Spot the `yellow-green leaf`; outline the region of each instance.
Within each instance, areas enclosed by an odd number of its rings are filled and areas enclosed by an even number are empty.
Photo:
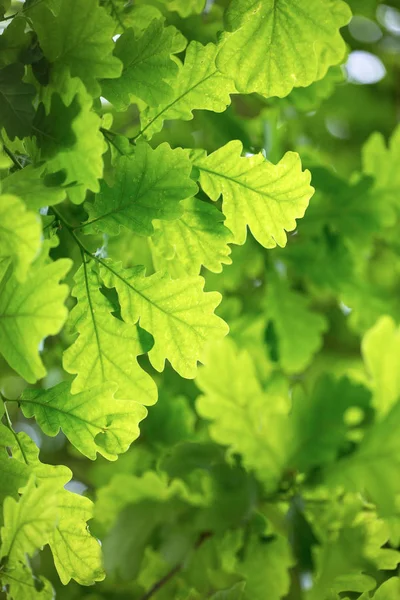
[[[184,377],[191,378],[196,375],[197,363],[201,359],[207,343],[225,336],[227,332],[227,324],[214,314],[214,310],[221,300],[220,294],[216,292],[203,292],[204,279],[200,277],[187,277],[172,281],[168,275],[158,272],[146,278],[143,266],[125,270],[119,265],[107,260],[101,269],[103,279],[108,287],[116,287],[119,297],[122,317],[126,322],[134,324],[140,320],[141,326],[154,336],[154,345],[148,355],[154,367],[159,371],[163,370],[167,358],[175,370]]]
[[[69,383],[63,382],[47,390],[26,390],[19,399],[24,415],[29,418],[34,416],[46,435],[55,436],[61,429],[66,436],[76,449],[89,458],[94,460],[98,452],[110,460],[116,460],[118,455],[126,451],[139,434],[138,424],[146,416],[147,410],[135,401],[119,400],[113,397],[116,385],[108,383],[76,394],[71,394]]]
[[[206,157],[195,158],[194,164],[200,171],[200,184],[209,197],[215,201],[222,195],[223,199],[223,211],[226,217],[226,226],[234,233],[234,243],[241,244],[245,243],[247,226],[260,244],[267,248],[286,245],[286,231],[295,230],[297,219],[303,216],[314,191],[310,184],[311,177],[309,171],[302,171],[300,159],[297,153],[287,152],[278,164],[274,165],[265,159],[262,154],[242,157],[242,143],[236,139]]]
[[[149,350],[152,344],[151,337],[134,324],[128,324],[111,314],[113,309],[106,297],[100,291],[101,282],[91,263],[84,262],[75,275],[75,285],[73,292],[78,301],[71,313],[69,323],[79,334],[78,339],[65,351],[63,359],[64,368],[69,372],[77,375],[72,384],[71,391],[75,394],[99,385],[112,382],[118,386],[116,397],[124,399],[131,399],[144,404],[153,404],[157,397],[157,390],[152,378],[138,365],[137,356]]]
[[[343,60],[345,52],[345,44],[339,30],[349,22],[351,15],[350,7],[341,0],[308,0],[306,4],[301,0],[232,0],[226,14],[227,32],[222,36],[220,52],[217,57],[217,65],[220,70],[234,79],[238,91],[242,93],[258,92],[266,97],[277,96],[282,97],[287,96],[294,87],[304,87],[324,77],[329,67]]]
[[[11,258],[13,262],[15,276],[20,282],[25,280],[30,266],[39,250],[41,238],[41,227],[39,217],[34,213],[27,210],[23,202],[17,196],[6,194],[0,195],[0,258]]]

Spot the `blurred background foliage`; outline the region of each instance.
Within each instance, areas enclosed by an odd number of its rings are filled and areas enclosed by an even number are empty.
[[[362,338],[383,314],[400,321],[400,130],[395,131],[400,115],[400,6],[397,0],[349,0],[354,17],[342,31],[348,50],[345,65],[331,68],[325,78],[305,89],[299,88],[283,99],[235,95],[231,106],[222,115],[198,110],[192,122],[170,121],[150,142],[155,146],[166,140],[174,147],[203,148],[211,152],[234,138],[242,141],[246,153],[262,152],[274,163],[289,149],[300,153],[304,166],[310,169],[316,191],[305,217],[288,237],[287,248],[265,250],[249,235],[245,246],[233,246],[233,264],[224,267],[222,275],[203,271],[207,288],[224,294],[218,313],[230,324],[230,339],[250,356],[260,384],[277,403],[296,385],[309,395],[318,380],[324,399],[332,393],[334,404],[350,385],[353,404],[357,395],[354,389],[366,380],[360,349]],[[289,589],[286,599],[304,598],[313,580],[316,599],[336,598],[332,582],[337,574],[319,569],[313,549],[327,537],[328,524],[340,524],[342,536],[326,543],[346,569],[359,552],[354,527],[346,539],[346,524],[359,509],[357,497],[341,505],[326,501],[322,512],[317,494],[304,498],[295,494],[295,474],[285,473],[277,500],[266,495],[256,476],[244,469],[238,455],[211,440],[207,424],[194,409],[200,383],[182,379],[169,367],[160,375],[143,362],[158,384],[161,397],[141,426],[141,436],[115,464],[100,457],[94,463],[84,458],[69,445],[62,434],[47,439],[35,424],[16,411],[12,416],[17,431],[26,431],[38,445],[42,462],[68,465],[75,475],[69,489],[92,497],[97,505],[90,530],[102,540],[108,578],[93,589],[74,584],[55,586],[58,600],[149,599],[148,590],[161,581],[155,600],[240,599],[243,579],[248,581],[245,598],[265,600],[281,597],[278,590]],[[188,40],[216,41],[228,0],[209,1],[201,14],[192,14],[187,0],[188,17],[166,9],[166,1],[103,2],[107,11],[116,11],[124,26],[139,27],[153,15],[163,14],[167,22],[176,26]],[[125,265],[145,264],[151,273],[155,264],[168,267],[169,259],[146,239],[125,232],[109,241],[93,237],[93,249],[105,242],[109,256],[122,257]],[[98,108],[115,133],[131,138],[140,130],[136,104],[119,114],[104,100]],[[42,356],[49,371],[43,386],[53,385],[63,377],[60,367],[63,344],[49,338]],[[25,384],[1,361],[0,387],[7,398],[17,398]],[[44,551],[32,565],[53,582],[57,581],[50,552]],[[363,386],[358,404],[364,408],[362,428],[371,421],[370,392]],[[378,546],[380,532],[368,530],[369,524],[361,523],[356,533]],[[53,250],[53,257],[66,248],[71,256],[77,251],[69,237],[61,230],[61,246]],[[372,558],[360,566],[360,579],[377,574]],[[348,445],[361,434],[357,417],[347,433]],[[342,374],[351,378],[342,390],[331,391]],[[390,577],[394,569],[381,567],[380,580]],[[73,207],[74,217],[84,220],[83,207]],[[395,522],[391,530],[392,549],[397,547]],[[287,547],[277,532],[288,536],[292,549]],[[207,369],[218,368],[218,352]],[[184,484],[166,485],[171,478],[178,478]],[[236,364],[233,357],[230,374],[233,379]],[[326,372],[333,378],[319,382]],[[360,591],[369,587],[362,579]],[[350,598],[360,597],[354,588]],[[230,590],[219,596],[216,590]],[[292,490],[286,501],[285,489]]]

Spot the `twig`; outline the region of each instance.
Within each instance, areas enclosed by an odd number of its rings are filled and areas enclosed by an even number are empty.
[[[24,16],[24,13],[28,11],[29,9],[34,7],[42,3],[45,0],[38,0],[34,5],[26,7],[23,7],[22,10],[6,17],[0,20],[0,22],[4,22],[12,19],[15,17],[20,16]]]
[[[148,600],[159,590],[165,585],[179,572],[183,569],[185,563],[185,559],[172,568],[166,575],[159,580],[142,596],[140,600]],[[214,534],[208,531],[202,533],[199,537],[194,546],[193,551],[195,551],[209,538]]]
[[[101,132],[108,142],[108,143],[113,145],[116,150],[118,151],[120,155],[124,156],[125,154],[118,146],[111,137],[114,136],[119,135],[109,130],[103,128],[99,128]]]
[[[114,0],[109,0],[110,6],[111,4],[112,11],[118,23],[124,32],[126,30],[126,26],[125,25],[122,21],[120,17],[120,15],[114,3]]]
[[[13,428],[11,419],[9,415],[7,407],[6,402],[10,401],[6,399],[0,391],[0,396],[3,402],[5,415],[6,417],[6,422],[5,424],[12,434],[19,448],[24,461],[27,465],[29,465],[29,461],[28,460],[24,449],[19,439],[17,434],[14,430]]]
[[[83,245],[81,241],[78,237],[74,232],[74,226],[68,222],[54,206],[48,208],[65,227],[79,247],[86,255],[93,259],[95,258],[89,250]]]
[[[14,154],[11,150],[9,150],[3,143],[3,148],[5,152],[9,157],[17,168],[20,170],[24,169],[23,168]]]

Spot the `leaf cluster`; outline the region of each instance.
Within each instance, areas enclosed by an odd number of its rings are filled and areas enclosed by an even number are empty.
[[[400,531],[400,316],[399,179],[400,127],[396,125],[396,96],[400,49],[390,18],[399,18],[397,7],[355,0],[135,0],[0,0],[0,236],[0,593],[10,600],[62,599],[131,600],[395,600],[399,597]],[[370,47],[387,65],[386,79],[373,90],[353,84],[342,66],[348,53],[358,49],[356,18],[383,40]]]

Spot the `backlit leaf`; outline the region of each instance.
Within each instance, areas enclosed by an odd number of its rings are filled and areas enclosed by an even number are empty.
[[[39,250],[40,246],[41,227],[39,218],[35,213],[27,211],[25,206],[18,197],[4,194],[0,196],[0,258],[11,258],[13,262],[15,276],[20,282],[25,280],[30,266]]]
[[[212,340],[225,336],[227,332],[227,325],[213,313],[220,300],[220,295],[216,292],[205,293],[203,289],[204,281],[202,277],[187,277],[177,280],[171,280],[169,276],[160,272],[145,278],[145,271],[143,267],[122,270],[121,265],[108,262],[101,269],[103,278],[107,286],[116,288],[119,296],[122,316],[126,322],[134,324],[140,321],[140,325],[154,336],[154,345],[148,355],[154,367],[160,371],[164,369],[165,359],[169,360],[174,369],[184,377],[191,378],[196,374],[197,362],[201,360],[206,344]]]
[[[70,323],[79,334],[77,339],[64,354],[63,364],[67,371],[77,375],[72,384],[71,390],[73,394],[101,385],[112,382],[118,386],[116,397],[124,399],[131,399],[144,404],[153,404],[156,400],[156,387],[151,378],[137,363],[137,356],[151,349],[151,337],[133,324],[128,324],[112,315],[112,306],[100,290],[101,283],[91,264],[84,263],[75,276],[76,284],[72,293],[77,297],[78,303],[71,313]]]
[[[33,390],[26,390],[21,397],[20,402],[26,418],[34,416],[46,435],[55,436],[61,429],[73,445],[88,458],[95,459],[98,452],[110,460],[115,460],[119,454],[125,452],[131,444],[139,435],[138,423],[145,417],[146,411],[143,406],[133,401],[117,400],[112,396],[115,389],[114,384],[105,384],[100,387],[93,388],[77,394],[71,394],[69,383],[63,382],[45,391]]]
[[[179,202],[194,195],[198,188],[190,177],[191,165],[186,153],[180,148],[173,150],[166,144],[162,144],[154,150],[146,143],[138,144],[132,156],[119,158],[116,164],[115,180],[112,188],[104,184],[94,203],[84,205],[89,214],[89,222],[82,227],[89,231],[101,231],[113,235],[118,235],[121,225],[140,235],[151,235],[154,231],[152,221],[156,219],[169,220],[178,218],[183,213]]]
[[[37,159],[47,158],[46,167],[48,173],[56,173],[65,169],[67,175],[63,185],[72,185],[67,194],[71,201],[78,204],[84,201],[87,190],[98,192],[100,188],[99,181],[103,173],[103,160],[102,156],[106,149],[106,144],[100,131],[101,121],[98,115],[92,111],[92,100],[85,90],[80,80],[76,78],[72,79],[64,73],[60,80],[60,85],[65,86],[66,90],[62,92],[62,97],[57,94],[49,94],[45,102],[47,116],[41,126],[45,126],[49,119],[58,123],[57,127],[59,136],[55,143],[53,138],[49,144],[46,136],[46,142],[40,150]]]
[[[54,501],[54,492],[47,485],[35,487],[35,479],[33,475],[18,502],[11,498],[7,498],[4,503],[4,525],[1,532],[0,558],[7,557],[9,562],[25,563],[25,554],[32,556],[34,552],[48,542],[56,525],[57,511],[57,505]]]
[[[276,96],[282,97],[288,95],[293,87],[306,86],[324,77],[329,67],[339,63],[344,57],[346,47],[338,30],[349,22],[351,15],[348,5],[340,0],[310,0],[305,4],[299,0],[234,0],[230,4],[226,14],[227,31],[222,38],[220,51],[217,58],[217,65],[220,70],[234,79],[238,91],[242,93],[257,92],[267,97]]]
[[[232,241],[232,234],[224,224],[224,215],[215,207],[196,198],[192,198],[183,202],[184,214],[179,218],[170,222],[158,222],[156,226],[156,232],[152,239],[154,246],[153,260],[160,269],[164,268],[172,275],[178,278],[186,274],[193,275],[199,274],[202,264],[211,271],[218,273],[222,271],[222,264],[231,264],[230,251],[228,243]]]
[[[64,182],[65,176],[62,172],[53,176],[46,176],[44,165],[35,168],[30,165],[9,175],[1,182],[3,192],[7,194],[12,194],[20,197],[25,203],[29,209],[34,210],[42,207],[55,205],[63,201],[66,195],[66,189],[59,185]]]
[[[70,259],[62,259],[45,265],[39,257],[33,265],[25,282],[18,282],[10,266],[0,282],[0,351],[11,367],[29,382],[33,383],[45,376],[46,371],[38,352],[39,345],[46,336],[55,335],[59,332],[67,317],[67,311],[64,303],[68,290],[67,286],[59,285],[59,281],[65,276],[71,265]]]
[[[138,97],[151,106],[157,106],[167,101],[172,96],[173,90],[167,80],[172,80],[178,74],[178,64],[171,59],[175,34],[173,27],[164,28],[162,21],[154,20],[138,39],[133,29],[126,30],[116,42],[114,53],[123,63],[122,75],[117,80],[102,80],[102,94],[119,110],[125,110],[131,101],[131,97]]]
[[[222,195],[223,199],[223,211],[226,217],[226,226],[234,233],[234,243],[243,244],[246,239],[246,230],[248,226],[256,240],[267,248],[286,245],[286,232],[295,229],[297,219],[303,216],[313,192],[310,182],[310,172],[301,170],[300,157],[296,153],[288,152],[276,166],[270,163],[260,154],[245,157],[241,156],[243,148],[240,141],[232,141],[208,156],[194,160],[194,164],[200,171],[200,184],[209,197],[215,201]]]
[[[400,398],[400,372],[398,367],[400,347],[400,332],[391,318],[383,316],[372,329],[367,332],[363,339],[362,346],[362,351],[368,372],[371,377],[371,387],[373,391],[373,400],[375,408],[380,416],[384,416]]]
[[[185,57],[185,61],[173,83],[174,94],[169,101],[161,104],[155,108],[151,108],[143,112],[142,127],[142,133],[149,137],[161,129],[165,120],[176,119],[189,120],[193,119],[193,110],[211,110],[215,112],[223,112],[231,102],[230,95],[236,92],[232,79],[219,71],[214,63],[218,50],[217,46],[211,43],[206,46],[194,41],[188,45]]]
[[[38,3],[30,13],[41,46],[46,57],[54,66],[55,70],[61,70],[67,67],[73,77],[80,77],[90,93],[95,96],[100,94],[99,78],[113,78],[121,75],[122,63],[112,54],[114,45],[112,39],[114,28],[113,22],[96,0],[62,0],[59,12],[56,17],[44,2]]]

